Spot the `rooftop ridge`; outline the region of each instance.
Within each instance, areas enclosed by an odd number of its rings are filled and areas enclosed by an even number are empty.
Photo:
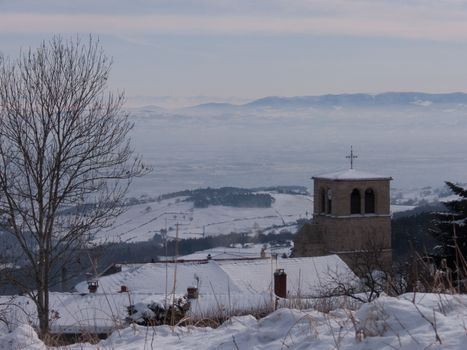
[[[348,169],[340,171],[313,176],[312,179],[316,179],[341,180],[355,180],[353,181],[362,180],[392,180],[392,177],[388,176],[371,173],[354,169]]]

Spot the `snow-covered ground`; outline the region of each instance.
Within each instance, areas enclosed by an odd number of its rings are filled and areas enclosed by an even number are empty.
[[[447,186],[433,187],[428,186],[421,188],[399,189],[391,189],[391,202],[393,205],[408,206],[419,206],[439,202],[444,202],[459,199],[455,194],[454,196]]]
[[[418,350],[425,349],[440,349],[463,350],[467,341],[467,295],[419,294],[406,294],[397,298],[382,296],[369,304],[364,304],[357,310],[341,307],[325,313],[314,310],[298,310],[286,308],[279,309],[266,317],[258,320],[251,315],[235,317],[216,328],[190,326],[172,328],[168,326],[149,327],[131,326],[114,332],[110,338],[94,345],[87,343],[73,345],[63,348],[68,350],[115,349],[123,350],[138,349],[211,349],[215,350],[246,349],[357,349],[361,350],[392,349]],[[30,326],[22,325],[11,333],[0,335],[0,349],[19,349],[46,350],[45,345],[39,340]]]
[[[179,223],[179,238],[199,238],[203,236],[228,234],[232,232],[245,232],[254,233],[260,230],[269,228],[268,233],[277,225],[277,232],[287,227],[293,233],[296,229],[296,220],[302,218],[310,218],[313,208],[311,196],[271,193],[275,200],[271,208],[241,208],[222,206],[210,206],[206,208],[194,208],[193,203],[184,201],[184,197],[175,198],[128,206],[127,211],[119,217],[113,225],[96,234],[96,240],[103,242],[114,241],[136,242],[150,240],[163,229],[168,229],[168,236],[172,238],[176,235],[176,224]]]
[[[266,257],[276,254],[279,256],[285,254],[289,257],[293,246],[293,241],[289,241],[289,245],[284,245],[274,246],[268,243],[266,244],[248,244],[244,246],[237,244],[231,247],[218,247],[204,250],[180,257],[180,259],[187,260],[199,260],[206,259],[209,254],[212,259],[219,260],[232,259],[257,258],[261,256],[261,252],[264,247],[264,253]]]
[[[407,211],[414,209],[417,206],[405,205],[391,205],[390,208],[392,214],[400,212]]]
[[[140,327],[128,328],[100,344],[101,348],[111,348],[124,349],[149,347],[151,342],[164,349],[326,349],[464,349],[467,338],[466,326],[467,318],[467,298],[458,296],[419,295],[416,304],[409,300],[412,295],[400,298],[382,297],[369,304],[365,304],[355,312],[344,309],[338,309],[329,313],[308,310],[302,311],[287,309],[280,309],[259,321],[251,316],[238,317],[216,329],[178,327],[173,330],[166,326],[149,329]],[[92,349],[92,346],[83,346],[84,349]],[[435,328],[439,337],[439,342],[436,338]],[[81,349],[79,345],[73,349]],[[436,326],[431,325],[436,321]]]
[[[269,233],[274,231],[278,233],[284,229],[295,233],[297,229],[296,220],[311,218],[313,210],[313,196],[290,194],[280,194],[268,191],[275,199],[271,208],[240,208],[217,205],[204,208],[195,208],[192,202],[184,201],[185,197],[180,197],[127,206],[126,211],[118,217],[112,226],[104,229],[96,234],[96,242],[134,242],[152,240],[155,234],[160,234],[162,230],[168,229],[168,238],[176,238],[176,224],[179,223],[179,238],[199,238],[205,236],[213,236],[227,234],[234,232],[246,232],[252,234],[260,232]],[[413,205],[391,205],[391,213],[413,209]]]

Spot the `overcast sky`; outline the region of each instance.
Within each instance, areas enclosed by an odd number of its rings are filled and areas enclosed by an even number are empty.
[[[270,95],[290,96],[350,92],[418,91],[435,92],[467,91],[467,1],[455,0],[225,0],[120,0],[23,0],[0,0],[0,51],[5,55],[15,56],[21,48],[37,45],[54,34],[74,35],[90,33],[99,37],[106,52],[114,58],[111,84],[113,88],[124,89],[131,102],[138,103],[187,103],[205,100],[222,100],[238,102]],[[164,95],[173,97],[172,102],[163,101]]]

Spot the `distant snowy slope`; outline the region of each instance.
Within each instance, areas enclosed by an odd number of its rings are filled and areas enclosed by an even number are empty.
[[[117,218],[113,225],[96,233],[95,241],[100,243],[113,242],[139,242],[153,239],[155,235],[160,235],[167,229],[167,236],[172,239],[176,237],[176,224],[179,223],[179,238],[199,238],[205,236],[212,236],[243,232],[253,234],[261,232],[269,233],[274,230],[278,232],[283,229],[287,229],[292,232],[296,231],[296,220],[301,219],[311,219],[313,210],[313,201],[312,196],[306,195],[265,192],[270,194],[274,199],[271,208],[244,208],[216,205],[211,205],[206,208],[196,208],[192,202],[186,200],[186,195],[157,201],[152,200],[142,204],[129,205],[124,213]],[[414,209],[413,203],[397,191],[398,197],[393,202],[402,204],[391,204],[391,213]],[[432,191],[428,192],[426,190],[417,198],[422,202],[424,192],[427,196],[427,200],[433,200]]]
[[[168,229],[168,236],[173,238],[176,234],[175,225],[179,223],[179,238],[200,237],[210,235],[220,235],[235,232],[251,232],[276,226],[281,227],[294,225],[297,219],[311,217],[313,204],[311,196],[271,193],[275,200],[270,208],[241,208],[222,206],[210,206],[206,208],[194,208],[193,203],[184,201],[185,197],[180,197],[129,206],[124,214],[122,214],[112,226],[104,229],[96,234],[96,241],[105,242],[130,241],[128,242],[145,241],[153,238],[155,234],[160,234],[161,230]]]

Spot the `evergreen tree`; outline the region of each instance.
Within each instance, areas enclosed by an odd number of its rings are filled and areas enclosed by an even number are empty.
[[[453,265],[456,254],[456,249],[458,248],[461,255],[465,258],[467,258],[467,189],[449,182],[446,182],[447,185],[454,194],[459,198],[443,203],[448,210],[449,211],[436,213],[435,218],[436,228],[433,232],[434,238],[440,243],[441,253],[444,255],[448,256],[451,263]]]

